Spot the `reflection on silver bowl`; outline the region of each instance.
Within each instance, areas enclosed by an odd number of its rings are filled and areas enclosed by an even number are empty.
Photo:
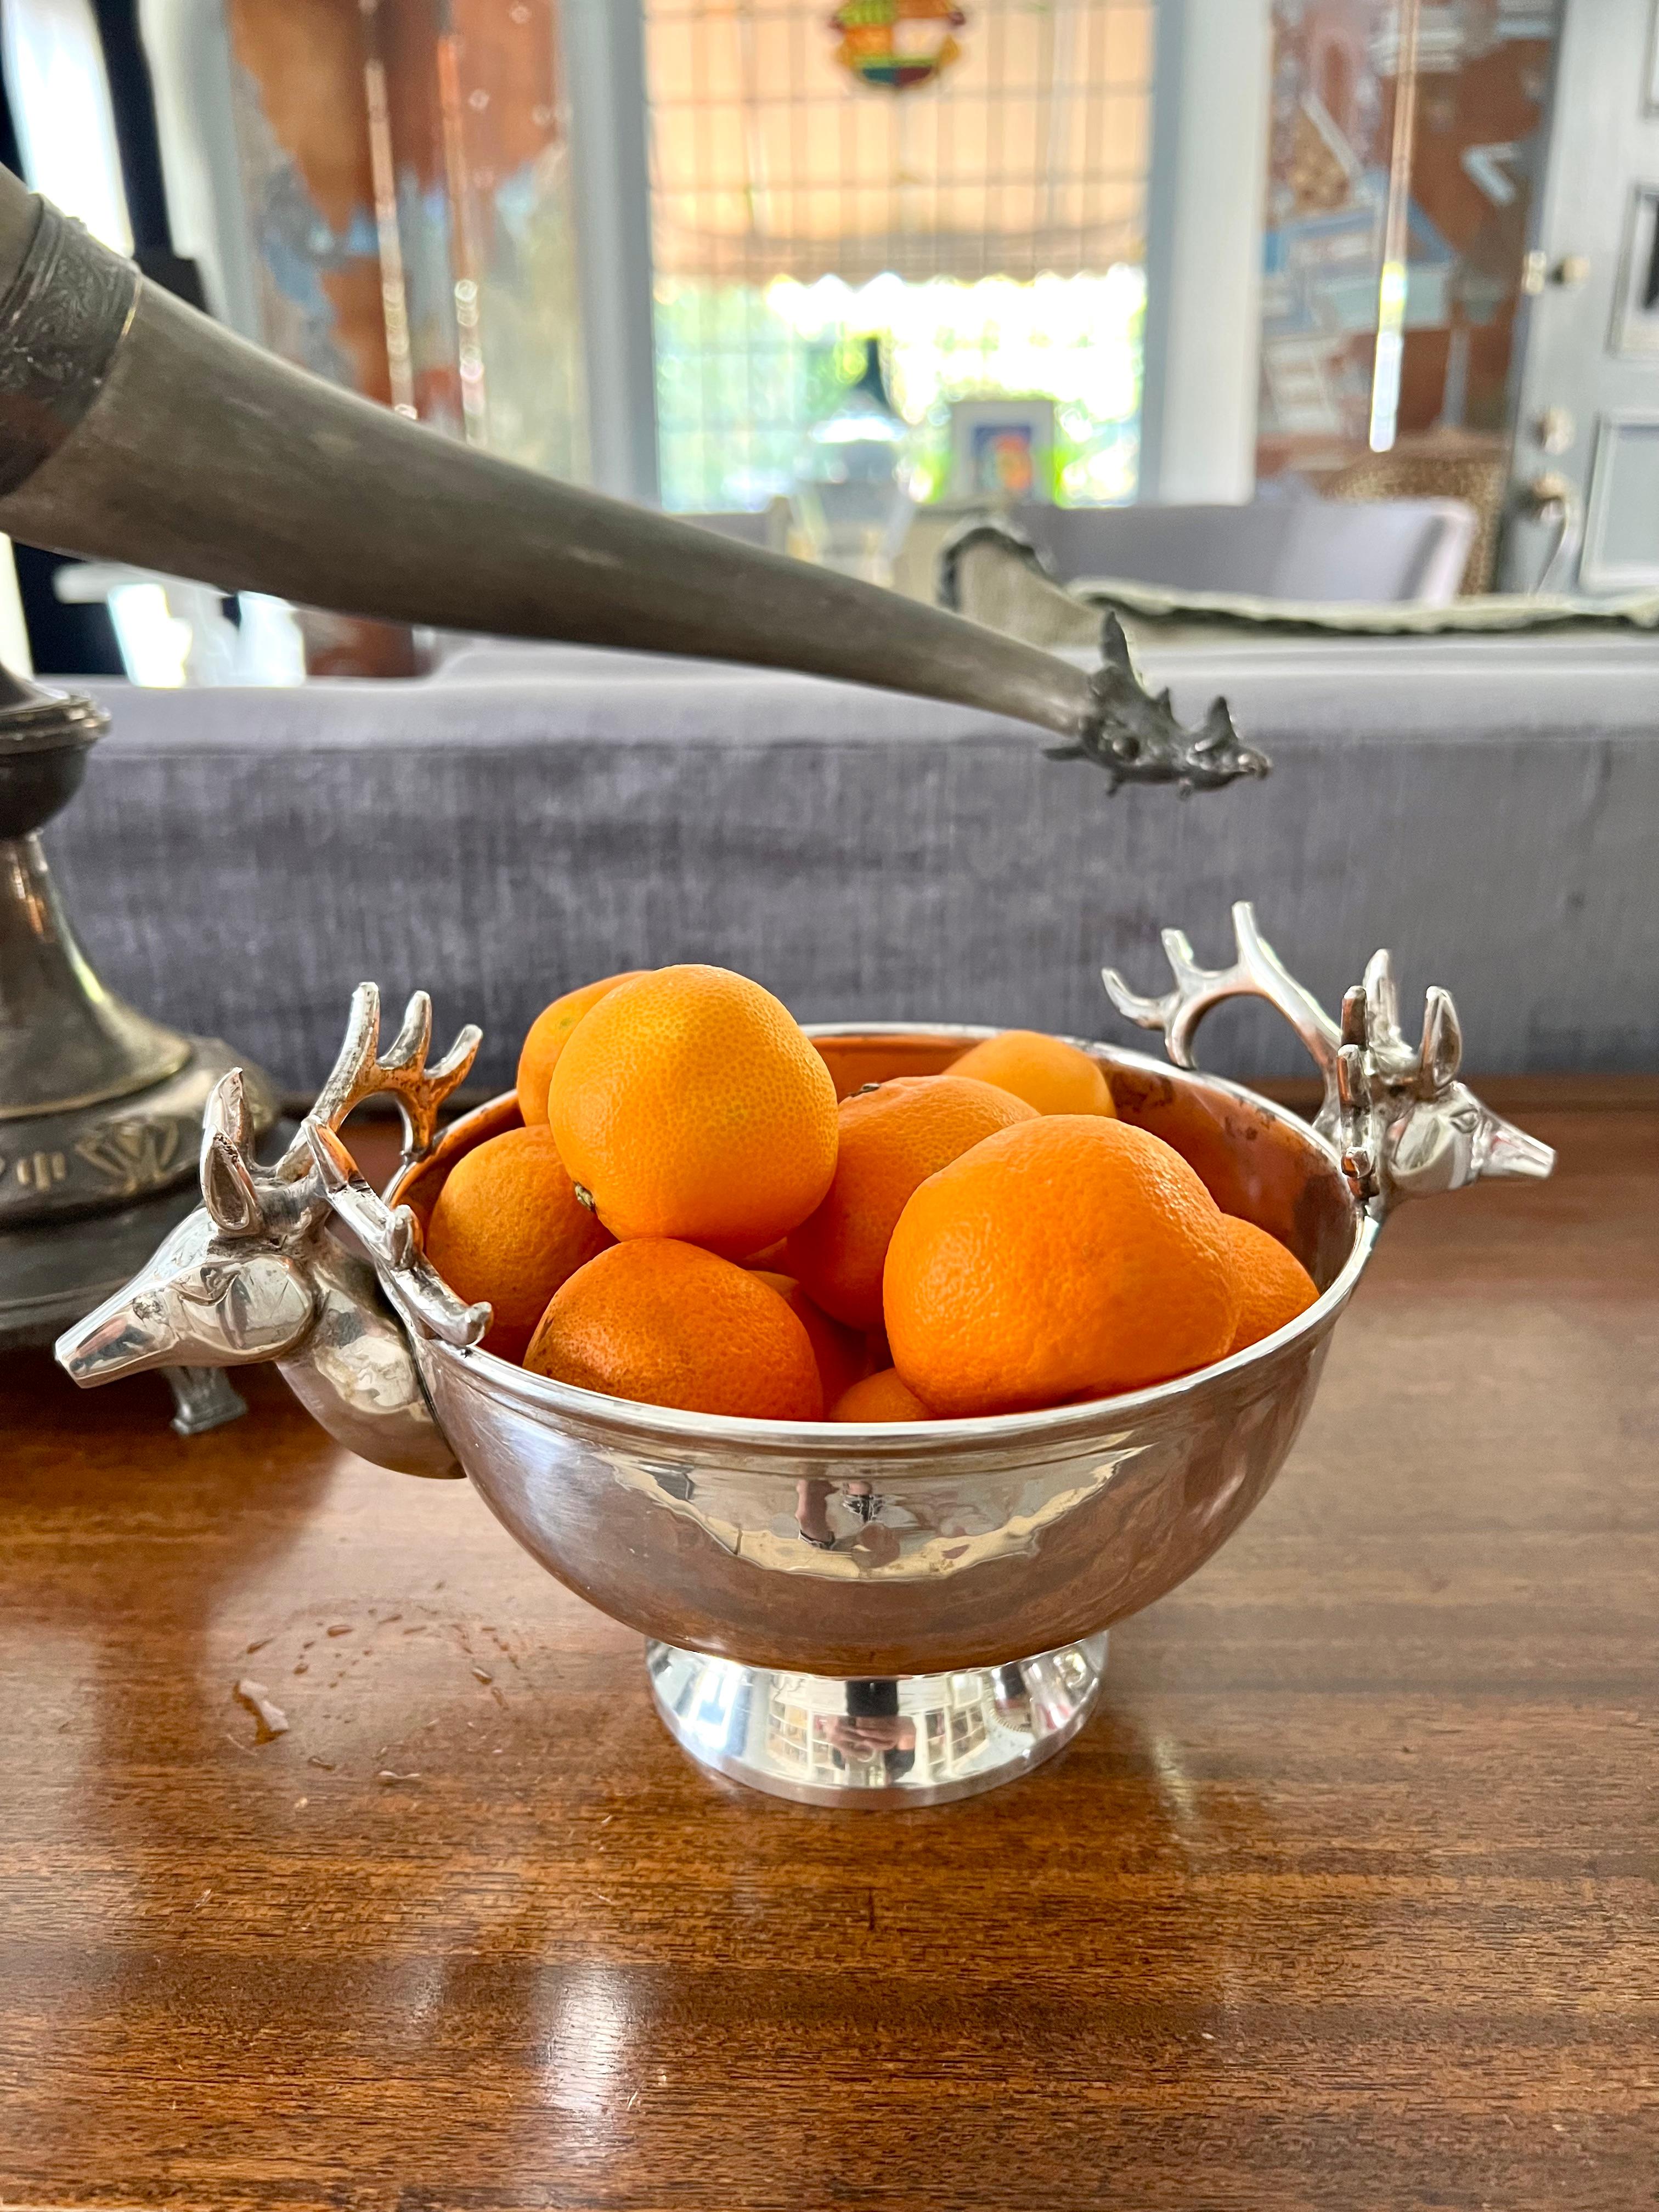
[[[1206,975],[1172,938],[1177,988],[1160,1001],[1114,994],[1188,1059],[1191,1030],[1208,1004],[1249,991],[1273,999],[1297,1022],[1328,1074],[1327,1103],[1316,1127],[1237,1085],[1094,1043],[1123,1118],[1167,1139],[1193,1164],[1224,1210],[1258,1222],[1297,1254],[1322,1294],[1296,1322],[1240,1354],[1175,1382],[1110,1400],[1011,1416],[869,1428],[729,1419],[614,1401],[526,1372],[477,1348],[488,1310],[462,1308],[421,1259],[417,1231],[456,1159],[519,1120],[511,1095],[466,1115],[431,1146],[436,1100],[421,1090],[430,1022],[416,1018],[383,1061],[360,1006],[353,1075],[332,1079],[309,1127],[310,1158],[275,1184],[231,1172],[237,1134],[229,1101],[221,1158],[204,1167],[208,1262],[224,1270],[254,1246],[323,1279],[319,1322],[283,1346],[277,1321],[240,1350],[228,1327],[190,1342],[197,1363],[275,1356],[313,1411],[356,1449],[416,1472],[445,1472],[446,1447],[503,1524],[559,1581],[647,1638],[650,1678],[664,1721],[693,1757],[780,1796],[835,1803],[937,1802],[1007,1780],[1060,1747],[1083,1722],[1099,1681],[1108,1626],[1157,1599],[1202,1565],[1253,1510],[1283,1464],[1310,1403],[1330,1339],[1400,1187],[1397,1158],[1419,1188],[1454,1188],[1481,1173],[1547,1173],[1548,1152],[1490,1115],[1456,1080],[1455,1015],[1431,1008],[1420,1051],[1401,1037],[1390,979],[1376,964],[1337,1029],[1278,967],[1242,909],[1238,967]],[[155,1269],[62,1341],[59,1358],[84,1382],[179,1354],[176,1321],[165,1346],[146,1346],[142,1305],[203,1256],[162,1253]],[[814,1031],[843,1074],[944,1066],[988,1029],[890,1024]],[[332,1132],[356,1098],[377,1087],[399,1091],[410,1114],[414,1156],[382,1201],[363,1183]],[[337,1255],[316,1255],[324,1200],[363,1241],[403,1335]]]

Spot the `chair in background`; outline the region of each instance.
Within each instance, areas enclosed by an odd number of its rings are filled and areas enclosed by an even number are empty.
[[[1454,434],[1436,433],[1413,442],[1403,441],[1391,453],[1369,455],[1324,477],[1316,486],[1323,498],[1348,501],[1453,500],[1467,503],[1477,516],[1475,534],[1459,586],[1459,596],[1482,593],[1492,589],[1509,472],[1508,451],[1491,440],[1459,440]]]
[[[979,515],[1008,523],[1035,547],[1050,573],[1063,585],[1126,579],[1172,590],[1300,602],[1446,604],[1457,595],[1479,525],[1474,509],[1459,500],[1435,499],[1337,501],[1306,495],[1244,504],[1066,508],[1029,504],[1000,511],[957,505],[920,509],[900,564],[898,587],[919,597],[933,598],[939,554],[965,522]]]
[[[1065,585],[1119,577],[1182,592],[1234,594],[1289,601],[1445,604],[1456,595],[1476,529],[1474,511],[1458,501],[1431,500],[1334,502],[1304,497],[1228,506],[1137,506],[1108,508],[1024,507],[1011,518]]]

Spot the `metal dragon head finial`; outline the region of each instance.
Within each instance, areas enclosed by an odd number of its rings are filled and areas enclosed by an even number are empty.
[[[1265,777],[1271,770],[1267,756],[1240,743],[1224,697],[1215,698],[1198,730],[1188,731],[1176,720],[1168,689],[1154,697],[1139,681],[1121,620],[1109,610],[1103,617],[1100,637],[1101,665],[1089,677],[1090,707],[1066,744],[1047,751],[1051,760],[1086,760],[1105,770],[1113,791],[1121,783],[1176,783],[1183,797],[1196,790],[1220,788],[1240,778]],[[971,574],[989,555],[994,573],[1010,565],[1037,580],[1035,589],[1057,604],[1070,623],[1079,609],[1030,538],[1005,516],[979,516],[952,532],[939,553],[936,585],[939,605],[957,612],[973,612]],[[1013,628],[992,604],[975,617],[994,629]]]
[[[1184,729],[1174,714],[1168,688],[1154,697],[1139,681],[1120,619],[1109,612],[1103,620],[1101,641],[1102,664],[1091,678],[1097,714],[1073,744],[1048,750],[1050,759],[1087,759],[1105,770],[1115,790],[1121,782],[1175,782],[1185,797],[1195,790],[1220,788],[1241,778],[1264,778],[1271,770],[1266,756],[1240,742],[1224,698],[1218,696],[1196,731]]]
[[[1315,1125],[1341,1152],[1343,1168],[1358,1197],[1381,1213],[1404,1199],[1452,1190],[1485,1176],[1548,1176],[1555,1159],[1552,1150],[1498,1115],[1457,1078],[1462,1055],[1461,1030],[1451,997],[1437,986],[1427,994],[1422,1039],[1415,1047],[1401,1033],[1391,956],[1380,950],[1368,964],[1364,981],[1345,994],[1340,1028],[1285,969],[1261,934],[1250,904],[1241,902],[1232,908],[1237,958],[1230,969],[1200,969],[1183,933],[1166,929],[1162,938],[1176,981],[1164,997],[1144,997],[1130,990],[1116,969],[1103,970],[1104,986],[1119,1012],[1140,1026],[1164,1031],[1172,1061],[1194,1068],[1193,1037],[1209,1009],[1231,997],[1257,996],[1274,1006],[1297,1030],[1325,1076],[1325,1097]]]
[[[160,1365],[221,1367],[290,1358],[304,1345],[318,1316],[318,1238],[340,1188],[356,1178],[351,1198],[374,1239],[405,1269],[398,1286],[416,1319],[454,1342],[475,1342],[488,1323],[488,1308],[463,1307],[420,1258],[407,1209],[386,1210],[362,1180],[336,1133],[356,1106],[371,1096],[392,1095],[404,1121],[406,1158],[430,1148],[442,1103],[470,1070],[481,1037],[475,1026],[463,1030],[447,1055],[428,1068],[432,1008],[424,992],[412,997],[398,1035],[384,1057],[379,1050],[380,999],[375,986],[363,983],[354,994],[347,1037],[332,1072],[296,1138],[273,1168],[258,1164],[240,1069],[222,1077],[207,1103],[200,1162],[203,1204],[175,1229],[134,1280],[59,1339],[57,1357],[77,1382],[88,1384]],[[338,1160],[319,1158],[319,1137],[337,1149]]]

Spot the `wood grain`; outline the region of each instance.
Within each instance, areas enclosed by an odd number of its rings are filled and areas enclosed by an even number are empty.
[[[380,1475],[331,1446],[266,1374],[251,1377],[249,1420],[190,1443],[173,1438],[153,1378],[81,1397],[41,1359],[15,1358],[0,1381],[0,2198],[34,2206],[603,2208],[746,2212],[841,2204],[975,2208],[1608,2207],[1659,2204],[1659,1940],[1655,1928],[1659,1534],[1659,1110],[1615,1101],[1531,1118],[1563,1155],[1553,1185],[1492,1187],[1403,1213],[1338,1335],[1321,1398],[1291,1462],[1258,1516],[1199,1577],[1115,1635],[1103,1711],[1058,1764],[1001,1795],[927,1814],[842,1817],[768,1803],[702,1778],[651,1716],[637,1643],[542,1577],[465,1488]],[[291,1727],[264,1745],[232,1686],[244,1674],[266,1684]]]

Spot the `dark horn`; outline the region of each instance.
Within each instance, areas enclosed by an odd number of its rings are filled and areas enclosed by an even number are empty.
[[[1097,744],[1109,718],[1088,671],[974,623],[846,577],[755,548],[494,459],[274,358],[161,290],[0,168],[0,529],[25,542],[356,614],[465,631],[582,642],[775,666],[971,706]]]

